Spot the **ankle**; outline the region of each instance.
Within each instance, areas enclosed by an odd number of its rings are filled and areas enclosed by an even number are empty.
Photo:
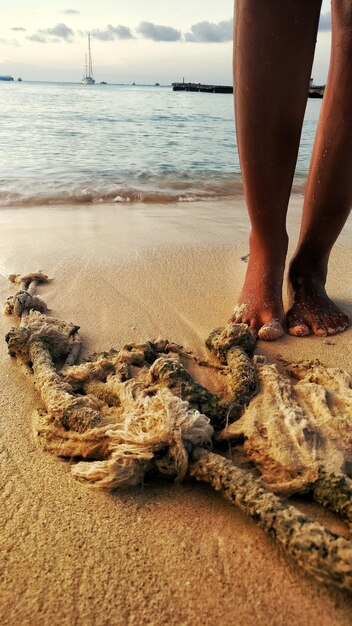
[[[249,238],[250,260],[264,264],[268,267],[276,268],[279,267],[284,267],[286,260],[288,245],[288,236],[286,231],[273,237],[272,232],[270,237],[265,238],[252,230]]]
[[[296,255],[291,261],[288,275],[293,288],[298,289],[307,285],[312,286],[325,286],[327,275],[327,262],[305,255]]]

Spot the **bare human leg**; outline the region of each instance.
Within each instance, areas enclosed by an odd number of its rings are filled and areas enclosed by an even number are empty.
[[[349,214],[352,204],[352,34],[352,5],[350,0],[333,0],[332,5],[332,44],[329,74],[320,117],[307,185],[300,236],[297,249],[291,264],[289,277],[293,293],[293,305],[287,315],[289,333],[296,336],[336,334],[346,329],[349,324],[348,316],[341,312],[326,294],[325,286],[330,252]]]
[[[283,334],[284,313],[282,299],[282,282],[287,250],[286,215],[298,150],[314,53],[321,4],[321,0],[286,0],[282,3],[278,0],[236,0],[234,59],[235,102],[237,137],[245,195],[251,221],[250,254],[246,278],[237,308],[231,317],[231,321],[247,323],[255,334],[264,339],[275,339]]]

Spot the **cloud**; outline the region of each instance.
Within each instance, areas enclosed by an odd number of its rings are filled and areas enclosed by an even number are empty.
[[[15,39],[10,39],[0,38],[0,43],[7,45],[11,45],[16,47],[20,47],[20,46],[19,42]]]
[[[331,13],[330,11],[323,14],[321,14],[319,24],[319,31],[322,32],[326,32],[331,30]]]
[[[41,43],[55,43],[60,42],[63,40],[70,43],[73,39],[74,33],[72,29],[67,26],[63,23],[59,23],[52,28],[44,29],[39,29],[36,33],[26,38],[30,40]]]
[[[22,32],[26,31],[26,28],[22,27],[20,27],[14,26],[16,27],[12,27],[10,30],[18,32],[19,32],[23,31]]]
[[[67,41],[71,41],[74,34],[72,29],[63,23],[58,23],[57,25],[52,28],[47,29],[43,31],[39,31],[50,36],[54,36],[64,40]]]
[[[79,14],[80,12],[80,11],[73,9],[69,9],[71,8],[63,10],[62,9],[61,13],[71,15]]]
[[[150,22],[142,21],[137,28],[137,32],[145,38],[150,39],[154,41],[180,41],[182,36],[181,31],[171,27],[154,24]]]
[[[131,31],[128,27],[120,25],[114,27],[110,24],[104,29],[96,29],[91,31],[91,36],[102,41],[108,41],[119,40],[124,39],[125,40],[134,38]]]
[[[40,33],[34,33],[34,34],[27,37],[28,40],[40,43],[52,43],[59,42],[60,40],[56,38],[49,38],[39,34]]]
[[[215,43],[232,41],[233,35],[233,21],[232,18],[226,21],[222,21],[216,24],[211,22],[205,21],[194,24],[191,28],[191,32],[185,34],[185,40],[189,42],[204,42]]]

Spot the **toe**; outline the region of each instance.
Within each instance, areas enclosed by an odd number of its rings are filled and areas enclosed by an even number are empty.
[[[327,321],[326,326],[328,335],[333,335],[337,333],[342,332],[345,328],[345,324],[339,314],[337,314],[330,316],[330,317]]]
[[[298,337],[306,337],[310,335],[311,333],[309,328],[306,324],[302,323],[298,324],[295,324],[289,327],[288,331],[290,335]]]
[[[230,317],[228,323],[233,324],[246,324],[256,339],[257,338],[259,330],[262,324],[257,315],[253,315],[246,304],[238,304],[235,308]]]
[[[349,321],[348,316],[341,312],[336,313],[332,314],[326,319],[324,324],[328,335],[332,335],[343,332],[349,325]]]
[[[342,322],[343,327],[344,325],[344,330],[348,327],[349,327],[351,322],[349,317],[348,315],[341,312],[340,317],[340,318]]]
[[[312,332],[315,336],[319,336],[323,337],[327,336],[328,333],[326,323],[319,315],[315,314],[316,315],[312,315],[311,326]]]
[[[336,320],[334,315],[328,315],[324,321],[324,326],[327,335],[334,335],[336,332],[337,325]]]
[[[256,339],[257,337],[261,327],[261,323],[258,319],[254,318],[254,319],[248,321],[248,325],[250,330]]]
[[[246,311],[248,307],[246,304],[242,303],[243,304],[237,304],[234,309],[229,319],[228,323],[246,323],[245,318]]]
[[[305,337],[311,335],[310,329],[301,315],[290,309],[287,314],[288,331],[290,335],[300,337]]]
[[[280,338],[284,335],[284,331],[282,326],[279,320],[272,320],[265,324],[261,327],[258,332],[258,338],[265,341],[274,341]]]

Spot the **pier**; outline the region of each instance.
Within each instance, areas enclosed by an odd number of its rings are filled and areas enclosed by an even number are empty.
[[[198,83],[194,83],[188,82],[190,83],[184,82],[176,82],[172,83],[173,92],[174,91],[202,92],[205,93],[224,93],[233,94],[233,86],[211,85]]]
[[[309,87],[308,98],[323,98],[325,89],[325,85],[321,85],[319,86],[311,86]]]
[[[204,93],[222,93],[233,94],[233,86],[213,85],[199,83],[185,82],[184,80],[181,82],[173,82],[172,85],[173,91],[201,92]],[[325,85],[313,85],[311,80],[308,92],[308,98],[323,98],[325,89]]]
[[[314,84],[314,80],[312,77],[310,80],[308,95],[308,98],[323,98],[325,90],[325,85],[316,85]]]

